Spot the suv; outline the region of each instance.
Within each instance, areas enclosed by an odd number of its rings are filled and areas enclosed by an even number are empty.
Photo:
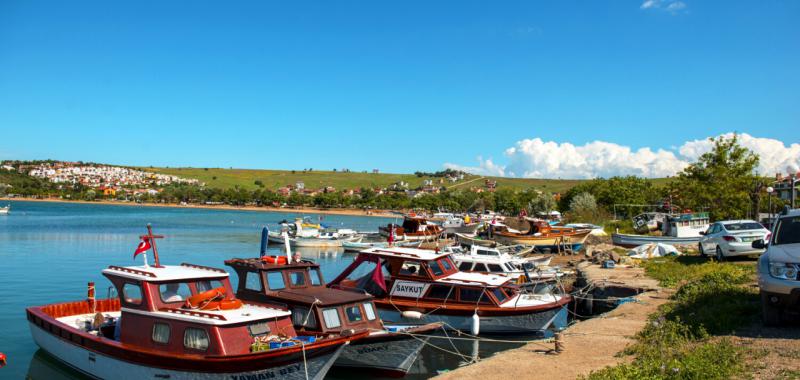
[[[752,247],[758,249],[767,249],[759,259],[757,268],[763,318],[765,325],[779,325],[784,311],[800,312],[800,209],[791,210],[787,207],[776,220],[769,241],[757,240],[752,243]]]

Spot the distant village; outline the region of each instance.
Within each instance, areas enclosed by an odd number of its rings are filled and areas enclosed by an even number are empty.
[[[187,184],[201,186],[205,185],[196,179],[181,178],[177,176],[160,174],[129,168],[97,164],[90,164],[79,162],[48,162],[31,163],[3,162],[0,169],[22,173],[34,177],[44,179],[53,183],[67,185],[80,185],[100,191],[105,196],[115,196],[119,193],[129,193],[133,195],[144,194],[156,195],[159,191],[158,187],[173,184]]]

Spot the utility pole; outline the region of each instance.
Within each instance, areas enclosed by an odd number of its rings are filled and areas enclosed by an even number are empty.
[[[790,182],[791,186],[790,188],[791,204],[791,208],[794,209],[795,207],[795,203],[796,193],[795,186],[798,179],[795,178],[795,174],[791,174],[790,177]]]

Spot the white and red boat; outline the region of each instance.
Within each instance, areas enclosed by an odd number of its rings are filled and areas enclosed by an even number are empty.
[[[94,285],[90,283],[88,299],[27,308],[27,317],[33,338],[42,349],[69,366],[93,378],[110,379],[122,378],[137,379],[322,379],[350,341],[367,335],[360,333],[319,336],[311,335],[298,336],[293,326],[290,311],[277,305],[249,305],[236,299],[226,271],[219,269],[187,264],[172,266],[160,266],[153,236],[150,232],[143,237],[143,244],[152,245],[156,265],[127,267],[111,266],[102,271],[118,292],[119,297],[99,300],[94,299]]]
[[[346,331],[369,331],[369,336],[351,342],[344,350],[334,364],[334,368],[357,369],[394,377],[405,376],[428,340],[427,335],[442,327],[437,322],[421,326],[402,324],[384,324],[379,317],[371,295],[361,292],[356,292],[327,288],[318,264],[304,260],[295,261],[286,257],[265,256],[260,258],[241,258],[226,260],[225,264],[234,269],[239,280],[236,296],[249,303],[264,304],[279,302],[287,305],[292,312],[292,319],[296,330],[304,334],[308,332],[319,335],[340,334]]]
[[[567,306],[572,298],[567,294],[548,293],[540,294],[524,294],[511,278],[503,275],[461,272],[448,253],[408,248],[391,247],[387,248],[372,248],[360,252],[353,263],[335,279],[329,283],[329,287],[363,290],[373,295],[382,320],[386,323],[419,324],[442,321],[446,328],[477,333],[545,333],[565,329],[567,322]]]

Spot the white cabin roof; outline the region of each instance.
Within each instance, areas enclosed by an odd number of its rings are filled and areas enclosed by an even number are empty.
[[[230,310],[200,310],[194,314],[192,310],[184,309],[164,309],[157,311],[147,311],[128,308],[122,308],[123,311],[132,313],[159,317],[169,319],[214,325],[223,325],[270,320],[291,315],[291,311],[249,304],[243,304],[241,308]]]
[[[404,258],[427,261],[430,260],[435,260],[448,255],[450,253],[442,252],[437,252],[432,250],[428,250],[412,248],[394,247],[382,248],[374,247],[361,251],[361,254],[369,254],[389,257]]]
[[[101,272],[105,275],[110,275],[144,281],[173,281],[186,280],[209,279],[216,279],[228,277],[228,273],[221,269],[191,265],[192,264],[183,264],[176,266],[164,266],[160,267],[148,266],[131,266],[125,267],[111,266]]]
[[[457,273],[436,280],[437,283],[448,283],[466,285],[476,285],[499,286],[511,281],[510,277],[497,274],[489,274],[470,272],[455,272]]]

